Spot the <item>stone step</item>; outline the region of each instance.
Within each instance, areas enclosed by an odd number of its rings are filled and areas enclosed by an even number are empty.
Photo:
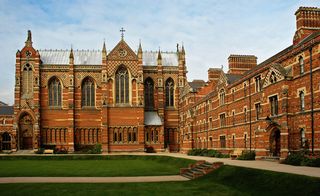
[[[188,178],[189,179],[193,179],[193,175],[189,173],[186,173],[182,174],[182,176]]]

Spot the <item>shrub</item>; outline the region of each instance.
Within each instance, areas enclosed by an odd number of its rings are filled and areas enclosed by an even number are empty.
[[[34,152],[37,154],[43,154],[45,149],[46,148],[38,148],[38,150]]]
[[[68,154],[68,150],[66,148],[62,147],[63,148],[55,148],[54,150],[54,154]]]
[[[155,151],[153,147],[151,146],[146,146],[145,148],[145,152],[148,153],[155,153]]]
[[[101,154],[102,152],[102,145],[100,144],[96,144],[92,147],[93,148],[89,150],[88,153],[93,154]]]
[[[255,160],[256,153],[254,152],[256,151],[242,151],[242,154],[240,156],[239,155],[237,159],[240,160]]]
[[[187,152],[187,155],[192,156],[204,156],[211,157],[224,158],[228,158],[229,156],[229,154],[221,154],[223,153],[216,151],[218,150],[206,149],[192,149]]]
[[[299,152],[297,153],[292,153],[289,155],[288,156],[285,160],[284,163],[287,164],[291,165],[300,166],[303,160],[305,159],[304,154],[303,152]],[[305,160],[305,163],[309,161]]]
[[[77,152],[75,153],[91,154],[101,154],[102,152],[102,145],[98,143],[99,144],[91,145],[77,145],[75,148]]]

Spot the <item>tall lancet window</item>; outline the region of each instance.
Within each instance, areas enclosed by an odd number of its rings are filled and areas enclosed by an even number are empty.
[[[24,96],[28,96],[32,95],[33,89],[33,73],[32,66],[30,64],[26,64],[23,69],[22,76],[22,91]]]
[[[49,106],[61,106],[61,84],[59,80],[55,77],[49,81]]]
[[[304,111],[305,107],[305,95],[303,91],[300,91],[299,95],[300,101],[300,110],[303,111]]]
[[[116,103],[121,104],[125,104],[129,103],[129,76],[127,68],[123,65],[121,65],[118,69],[116,73]]]
[[[174,82],[172,78],[168,78],[166,81],[166,105],[167,107],[171,107],[174,106]]]
[[[147,78],[145,81],[144,87],[145,99],[145,106],[146,110],[153,110],[154,106],[154,83],[152,79],[151,78]]]
[[[87,106],[91,107],[95,106],[95,85],[94,81],[90,78],[86,77],[82,82],[82,106]]]
[[[304,72],[304,61],[303,57],[300,57],[299,59],[300,73],[301,74],[305,73]]]

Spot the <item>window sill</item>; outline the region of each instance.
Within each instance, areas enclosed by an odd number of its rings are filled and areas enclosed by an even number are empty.
[[[98,109],[94,106],[82,106],[82,109],[87,110],[96,110]]]

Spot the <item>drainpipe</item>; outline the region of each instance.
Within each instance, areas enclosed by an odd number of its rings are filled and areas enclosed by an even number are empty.
[[[311,100],[311,123],[312,139],[312,155],[314,152],[314,111],[313,94],[313,85],[312,64],[312,45],[309,50],[310,56],[310,84]]]
[[[250,129],[249,127],[250,131],[250,138],[249,142],[250,150],[251,152],[252,144],[252,128],[251,119],[252,121],[251,116],[252,118],[251,113],[251,78],[249,78],[249,112],[250,110],[249,115],[249,123]]]

